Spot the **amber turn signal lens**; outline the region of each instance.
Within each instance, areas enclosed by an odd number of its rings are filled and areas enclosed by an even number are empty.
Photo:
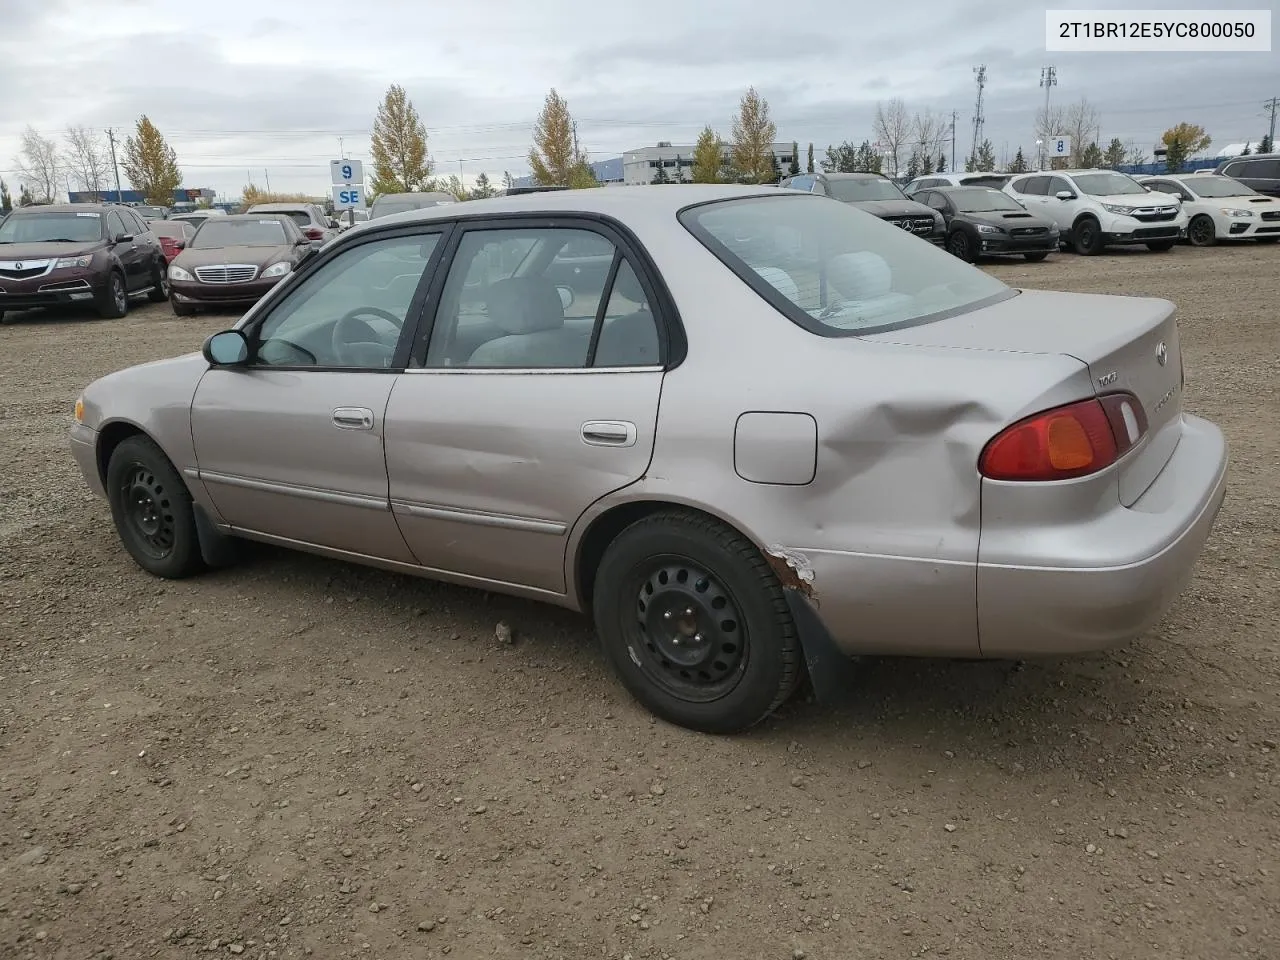
[[[84,403],[82,398],[76,398],[74,409],[74,417],[77,423],[83,423],[84,409]]]

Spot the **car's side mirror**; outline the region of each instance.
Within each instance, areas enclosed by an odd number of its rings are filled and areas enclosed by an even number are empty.
[[[247,338],[240,330],[233,329],[216,333],[207,338],[202,347],[202,353],[207,362],[214,366],[234,366],[246,363],[249,358],[249,350]]]
[[[339,221],[335,219],[330,219],[329,224],[331,229],[340,229],[341,225]]]
[[[1149,186],[1144,185],[1143,188],[1146,192],[1153,192],[1152,188]]]
[[[575,293],[569,286],[558,285],[557,289],[563,309],[568,309],[573,303],[575,299]]]
[[[126,233],[118,233],[113,237],[112,242],[115,243],[126,243],[133,240],[133,236]]]
[[[1062,201],[1064,201],[1076,199],[1076,194],[1067,190],[1061,190],[1056,193],[1056,198]]]
[[[175,249],[181,250],[186,248],[187,244],[187,241],[179,239],[174,242]]]
[[[295,241],[295,246],[310,246],[312,242],[310,239],[304,236],[299,238]]]

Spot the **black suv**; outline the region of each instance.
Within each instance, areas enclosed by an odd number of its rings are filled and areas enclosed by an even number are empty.
[[[166,263],[160,242],[143,221],[127,206],[115,204],[65,204],[19,207],[0,223],[0,319],[7,310],[70,305],[92,305],[101,318],[117,318],[127,314],[130,297],[147,293],[151,302],[164,302],[168,297]]]
[[[1237,157],[1225,160],[1218,165],[1214,172],[1237,180],[1259,193],[1280,198],[1280,152],[1258,155]]]
[[[883,175],[871,173],[815,173],[785,177],[778,185],[783,188],[799,190],[829,197],[854,206],[940,246],[945,245],[946,227],[942,215],[929,207],[907,197],[893,181]]]

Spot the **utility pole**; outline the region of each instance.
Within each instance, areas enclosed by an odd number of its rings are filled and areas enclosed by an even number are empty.
[[[1280,101],[1280,97],[1273,96],[1270,100],[1265,102],[1264,105],[1269,111],[1270,115],[1269,134],[1269,139],[1272,151],[1276,151],[1275,144],[1275,139],[1277,112],[1277,106]]]
[[[1040,86],[1045,89],[1044,121],[1047,126],[1050,118],[1049,109],[1051,88],[1057,84],[1056,66],[1050,65],[1042,68]],[[1055,135],[1056,131],[1046,129],[1041,132],[1040,140],[1042,141],[1040,147],[1039,169],[1044,171],[1046,164],[1046,156],[1043,141]]]
[[[951,118],[951,170],[954,174],[956,170],[956,128],[957,112],[953,110]]]
[[[120,179],[116,151],[116,142],[113,128],[108,128],[106,132],[109,141],[116,188],[116,202],[122,202]]]
[[[269,170],[264,168],[264,175],[266,188],[266,192],[269,194],[271,191],[269,180]]]
[[[576,120],[572,122],[573,145],[574,157],[575,164],[580,157],[579,148],[579,143],[577,129],[577,122]]]
[[[986,80],[986,65],[980,65],[974,69],[977,86],[977,92],[973,122],[973,142],[971,157],[976,158],[985,118],[983,114],[983,97]]]

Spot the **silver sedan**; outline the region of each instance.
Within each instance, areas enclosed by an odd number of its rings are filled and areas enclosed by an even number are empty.
[[[233,561],[241,537],[561,605],[591,614],[608,657],[626,687],[655,714],[712,733],[742,730],[768,716],[808,677],[821,695],[840,685],[845,662],[858,653],[1003,658],[1086,651],[1130,640],[1157,621],[1189,579],[1224,496],[1228,451],[1216,425],[1182,411],[1183,373],[1174,305],[1163,300],[1016,290],[872,215],[817,196],[765,188],[691,185],[559,191],[448,205],[377,219],[344,232],[199,352],[118,372],[90,384],[77,402],[70,446],[90,487],[106,498],[124,547],[145,571],[175,579]]]

